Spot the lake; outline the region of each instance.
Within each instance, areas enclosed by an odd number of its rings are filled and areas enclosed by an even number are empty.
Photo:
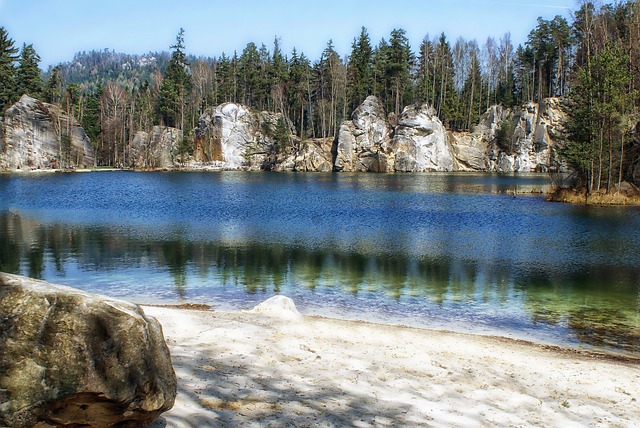
[[[301,313],[520,338],[536,342],[640,356],[640,208],[574,206],[547,202],[537,193],[551,184],[547,175],[443,174],[380,175],[370,174],[293,174],[228,172],[208,173],[174,173],[94,172],[64,174],[0,175],[0,269],[140,303],[204,303],[221,310],[247,309],[277,293],[292,297]]]

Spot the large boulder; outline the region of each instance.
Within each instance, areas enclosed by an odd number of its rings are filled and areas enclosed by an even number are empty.
[[[39,424],[46,426],[136,427],[148,424],[173,406],[176,394],[176,379],[161,327],[155,319],[147,316],[137,305],[93,295],[70,288],[0,272],[0,426],[29,427]]]
[[[179,146],[182,140],[182,131],[175,128],[159,126],[154,126],[151,133],[141,131],[137,132],[130,146],[128,162],[128,166],[138,168],[172,168],[179,159]]]
[[[348,172],[354,171],[365,172],[388,172],[392,170],[389,158],[390,151],[391,129],[383,106],[380,100],[374,96],[370,96],[353,112],[351,121],[342,122],[333,148],[334,160],[334,170]]]
[[[253,112],[246,106],[235,103],[226,103],[214,108],[207,109],[200,117],[195,132],[195,140],[194,161],[204,163],[217,163],[220,168],[228,170],[245,170],[272,169],[268,164],[275,162],[274,138],[278,121],[282,115],[278,113],[266,112]]]
[[[454,156],[453,150],[444,127],[433,108],[424,103],[423,105],[412,105],[405,108],[399,118],[392,144],[393,151],[395,155],[395,171],[400,172],[453,171],[458,171],[460,168]]]
[[[57,106],[39,101],[24,94],[21,99],[4,113],[4,119],[0,131],[0,169],[15,170],[72,167],[82,168],[94,166],[95,160],[90,142],[85,132],[76,119],[68,115]]]

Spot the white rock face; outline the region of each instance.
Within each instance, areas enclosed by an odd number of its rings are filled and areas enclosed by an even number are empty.
[[[297,309],[292,299],[288,297],[280,295],[278,295],[268,299],[254,307],[250,312],[279,318],[289,320],[301,320],[302,316]]]
[[[497,130],[506,120],[508,130],[513,132],[507,142],[493,141],[493,147],[488,159],[488,170],[502,172],[543,172],[565,168],[558,156],[559,140],[564,130],[562,124],[566,117],[562,109],[561,102],[559,98],[546,98],[540,105],[531,102],[507,115],[485,117],[479,126]],[[497,131],[490,131],[494,138]]]
[[[383,105],[377,97],[370,96],[352,113],[352,120],[344,122],[340,127],[334,150],[335,159],[334,170],[348,172],[354,171],[367,172],[387,172],[391,171],[389,159],[389,149],[391,130]]]
[[[90,142],[85,132],[75,118],[69,116],[58,107],[24,95],[21,99],[4,113],[4,118],[0,126],[0,169],[21,170],[67,167],[85,168],[94,166],[95,160]]]
[[[179,129],[168,127],[154,126],[151,133],[141,131],[137,132],[130,146],[128,165],[132,167],[141,168],[171,168],[178,160],[178,146],[182,138],[182,133]]]
[[[400,172],[452,171],[460,170],[454,155],[453,148],[448,140],[446,130],[432,108],[425,104],[421,106],[409,106],[404,109],[398,120],[398,125],[393,140],[392,147],[395,154],[395,171]]]
[[[266,112],[253,113],[248,107],[234,103],[226,103],[217,107],[206,110],[200,118],[195,132],[196,136],[196,145],[194,156],[195,162],[217,162],[222,169],[230,170],[249,169],[247,170],[261,169],[267,164],[271,162],[270,155],[274,142],[273,137],[277,123],[281,115],[276,113]]]

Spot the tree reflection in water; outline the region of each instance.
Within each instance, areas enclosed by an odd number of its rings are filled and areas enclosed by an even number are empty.
[[[336,299],[382,308],[400,305],[415,316],[427,317],[441,309],[444,317],[457,313],[468,314],[460,318],[468,321],[485,317],[492,323],[517,324],[510,316],[526,318],[526,328],[569,330],[579,342],[600,348],[640,354],[640,309],[637,272],[630,268],[591,266],[588,271],[565,272],[524,269],[505,263],[437,257],[414,257],[396,253],[368,253],[256,243],[237,245],[188,239],[177,232],[168,239],[143,239],[145,235],[103,227],[39,223],[12,212],[0,212],[0,270],[71,285],[106,294],[122,294],[141,299],[148,295],[157,295],[157,277],[164,273],[172,278],[173,290],[163,290],[163,297],[170,300],[217,299],[231,293],[242,299],[280,293],[301,294],[309,300]],[[136,278],[132,283],[119,279],[119,274]],[[117,290],[109,287],[119,283]],[[366,309],[350,308],[355,312]]]

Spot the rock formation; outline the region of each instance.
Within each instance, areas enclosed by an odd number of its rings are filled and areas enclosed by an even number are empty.
[[[138,306],[27,278],[0,273],[0,426],[31,427],[40,422],[43,426],[139,427],[152,422],[163,412],[172,407],[176,396],[176,379],[160,324],[154,319],[146,316]]]
[[[382,104],[376,96],[370,96],[352,113],[352,119],[343,123],[340,127],[333,150],[335,171],[354,172],[387,172],[392,170],[388,156],[391,132],[391,128]]]
[[[137,132],[130,146],[128,162],[128,166],[138,168],[172,168],[174,164],[180,160],[179,148],[182,138],[182,133],[179,129],[168,127],[154,126],[151,133],[141,131]]]
[[[273,169],[277,171],[302,172],[331,172],[333,168],[332,159],[332,145],[333,143],[331,139],[310,139],[297,143],[290,154]]]
[[[493,105],[483,116],[472,134],[464,133],[452,133],[456,150],[463,154],[459,159],[462,164],[467,164],[474,169],[501,172],[542,172],[565,169],[558,155],[563,128],[562,124],[566,117],[559,98],[546,98],[540,105],[530,102],[522,107],[512,110]],[[484,151],[485,165],[480,169],[478,156]]]
[[[459,169],[453,150],[444,127],[433,109],[426,104],[419,106],[413,105],[405,108],[399,118],[392,144],[392,149],[395,157],[394,170],[398,172],[454,171]]]
[[[263,169],[272,169],[270,164],[274,162],[274,138],[276,126],[281,114],[277,113],[265,112],[254,113],[248,107],[234,103],[226,103],[217,107],[206,110],[199,119],[198,125],[195,131],[195,141],[194,162],[202,162],[215,163],[221,168],[227,170],[246,169],[250,170]]]
[[[94,166],[94,157],[90,142],[85,132],[76,120],[68,115],[55,105],[44,103],[25,95],[4,113],[4,118],[0,126],[0,169],[17,170],[70,167],[86,168]]]
[[[566,168],[559,159],[559,143],[563,131],[562,124],[565,117],[560,100],[556,98],[545,99],[541,104],[529,103],[523,107],[512,110],[493,105],[482,117],[480,122],[472,132],[448,132],[429,105],[414,105],[406,107],[398,118],[388,119],[380,102],[376,97],[371,96],[353,112],[352,120],[342,123],[334,145],[334,171],[402,172],[455,171],[539,172],[562,170]]]

